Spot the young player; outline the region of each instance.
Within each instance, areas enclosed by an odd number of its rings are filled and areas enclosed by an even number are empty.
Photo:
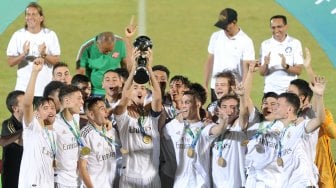
[[[42,69],[44,61],[42,58],[37,58],[34,63],[31,75],[25,95],[24,100],[23,125],[23,145],[24,149],[21,163],[18,187],[22,188],[29,187],[54,187],[54,173],[56,149],[55,138],[55,134],[53,130],[53,124],[55,120],[56,111],[54,101],[50,98],[42,98],[37,104],[36,112],[33,111],[33,101],[35,86],[38,74]]]

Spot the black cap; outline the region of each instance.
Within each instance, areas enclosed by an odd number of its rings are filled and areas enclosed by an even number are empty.
[[[233,21],[237,21],[237,12],[233,9],[229,8],[225,8],[225,9],[221,11],[219,15],[219,19],[215,24],[215,26],[220,28],[222,29],[226,29],[227,25],[233,22]]]

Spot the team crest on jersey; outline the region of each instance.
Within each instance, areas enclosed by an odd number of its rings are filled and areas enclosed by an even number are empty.
[[[289,47],[286,47],[285,51],[287,54],[292,53],[292,47],[288,46]]]

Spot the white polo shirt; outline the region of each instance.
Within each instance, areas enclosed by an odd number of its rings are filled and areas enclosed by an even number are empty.
[[[214,55],[214,60],[212,74],[211,84],[211,88],[215,89],[215,80],[213,76],[220,72],[224,70],[232,71],[238,80],[238,81],[242,81],[243,71],[242,62],[248,60],[255,60],[255,54],[253,42],[250,37],[241,30],[233,37],[228,38],[224,31],[225,30],[221,30],[213,33],[210,39],[208,49],[208,53]]]
[[[274,92],[280,94],[286,91],[291,81],[297,78],[297,75],[292,74],[288,74],[281,65],[281,58],[278,54],[283,54],[286,59],[286,63],[290,66],[298,65],[303,64],[302,47],[300,41],[288,35],[283,42],[276,41],[273,37],[267,40],[263,41],[261,45],[260,56],[261,64],[264,64],[264,57],[268,55],[271,51],[270,58],[270,63],[268,69],[272,70],[271,74],[265,76],[264,93],[270,92]]]
[[[23,46],[26,41],[30,42],[29,52],[28,56],[38,57],[41,55],[37,47],[45,42],[46,48],[46,54],[51,55],[60,55],[60,47],[58,39],[54,31],[46,28],[41,29],[39,33],[34,34],[28,31],[24,27],[14,33],[11,38],[7,48],[7,56],[18,56],[23,53]],[[18,66],[17,73],[17,77],[15,89],[16,90],[26,91],[29,79],[32,71],[33,64],[31,61],[23,60]],[[35,89],[34,96],[43,96],[43,92],[45,87],[52,79],[52,72],[53,66],[46,63],[38,75]]]

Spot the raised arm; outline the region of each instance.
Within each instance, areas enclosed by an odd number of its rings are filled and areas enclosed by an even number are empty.
[[[116,106],[114,111],[116,115],[120,115],[124,113],[126,111],[128,103],[129,103],[131,94],[131,88],[133,81],[134,75],[136,68],[136,63],[137,65],[136,58],[140,56],[140,51],[136,49],[134,49],[132,53],[132,65],[130,73],[128,78],[126,81],[122,91],[122,95],[119,104]]]
[[[152,70],[153,57],[153,53],[152,53],[151,49],[148,49],[147,57],[148,61],[148,62],[146,66],[149,73],[150,78],[150,82],[152,86],[152,101],[151,106],[153,111],[156,112],[161,112],[162,110],[162,99],[161,90],[158,82],[156,79]]]
[[[226,131],[228,126],[228,117],[224,111],[220,108],[219,109],[218,108],[219,112],[218,118],[219,116],[218,124],[214,125],[210,130],[210,135],[215,135],[213,136],[217,137]]]
[[[315,118],[310,121],[306,127],[306,132],[309,133],[313,131],[319,127],[323,122],[325,118],[325,113],[324,102],[323,97],[325,89],[326,81],[324,77],[316,76],[314,80],[315,80],[314,84],[310,83],[310,86],[314,93],[314,95],[313,95],[316,101],[316,118]]]
[[[254,72],[256,72],[259,67],[259,62],[257,61],[250,61],[249,64],[249,66],[245,81],[244,80],[245,96],[245,101],[248,108],[249,115],[250,114],[254,111],[254,107],[255,108],[252,100],[250,96],[251,91],[253,82]]]
[[[130,22],[130,23],[125,29],[125,36],[124,40],[126,47],[126,55],[127,55],[125,59],[124,58],[122,63],[126,66],[128,71],[130,72],[132,67],[132,53],[133,51],[132,38],[136,32],[137,25],[135,24],[134,23],[134,16],[132,15]]]
[[[31,121],[32,121],[33,117],[33,101],[35,88],[35,84],[37,79],[38,74],[41,70],[43,66],[44,62],[44,59],[42,58],[38,58],[34,60],[31,76],[29,81],[28,84],[26,92],[24,96],[24,102],[23,119],[26,126],[28,126]]]
[[[240,101],[239,106],[239,113],[238,122],[241,127],[242,130],[246,129],[248,120],[249,113],[247,105],[246,100],[245,90],[243,84],[238,84],[235,90],[235,92],[238,96]]]

